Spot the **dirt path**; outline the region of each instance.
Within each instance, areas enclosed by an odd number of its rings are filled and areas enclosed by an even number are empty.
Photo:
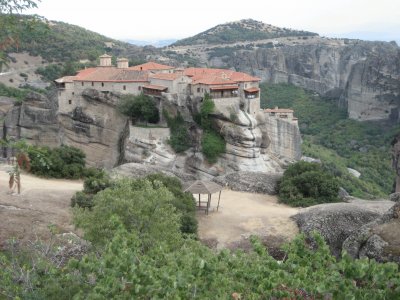
[[[75,192],[81,190],[83,185],[81,181],[60,180],[50,180],[38,178],[28,174],[21,174],[21,179],[22,189],[20,195],[12,194],[9,193],[8,184],[9,176],[7,172],[11,168],[1,163],[0,168],[0,248],[8,238],[16,238],[24,242],[35,239],[36,235],[45,240],[50,234],[47,226],[54,223],[60,232],[67,232],[75,230],[71,224],[70,199]]]
[[[216,211],[217,201],[216,194],[212,200],[211,206],[213,210],[207,215],[202,211],[198,211],[199,229],[199,236],[201,240],[213,243],[216,248],[222,248],[226,247],[231,248],[241,244],[248,239],[250,235],[257,235],[270,240],[275,240],[281,242],[292,239],[298,232],[297,225],[289,218],[298,212],[298,209],[277,203],[277,197],[273,196],[224,190],[222,193],[219,211]]]

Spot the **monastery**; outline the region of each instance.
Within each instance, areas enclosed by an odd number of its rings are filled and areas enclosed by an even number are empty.
[[[136,95],[143,93],[158,98],[164,96],[168,99],[177,99],[182,103],[188,96],[197,97],[203,97],[207,92],[214,101],[217,108],[228,105],[239,104],[241,109],[249,114],[254,115],[260,111],[260,94],[259,83],[260,79],[241,72],[236,72],[231,70],[202,68],[177,68],[153,62],[149,62],[129,68],[127,59],[123,58],[118,59],[116,67],[112,65],[112,57],[104,53],[100,58],[100,63],[98,67],[90,68],[79,71],[76,76],[67,76],[56,80],[59,92],[59,113],[69,113],[74,107],[79,106],[79,98],[74,96],[79,94],[85,89],[90,88],[95,89],[105,94],[110,93],[131,94]]]

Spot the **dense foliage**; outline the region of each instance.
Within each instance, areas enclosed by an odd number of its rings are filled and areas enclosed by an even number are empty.
[[[50,64],[44,67],[40,67],[35,71],[36,73],[41,75],[43,79],[48,81],[51,82],[55,80],[64,76],[71,76],[76,75],[77,72],[87,67],[91,67],[95,65],[94,63],[86,63],[66,62],[67,63]]]
[[[27,20],[23,19],[22,20],[18,17],[21,12],[29,8],[33,8],[37,7],[36,1],[26,0],[17,0],[11,1],[5,0],[1,0],[0,3],[0,71],[1,72],[3,66],[8,64],[9,58],[6,54],[9,49],[19,45],[20,37],[24,31],[28,33],[31,26],[31,20]]]
[[[214,112],[215,108],[215,104],[208,94],[206,94],[201,105],[200,112],[200,116],[199,123],[203,130],[203,135],[201,141],[201,146],[202,152],[206,158],[208,162],[213,163],[217,162],[219,156],[226,152],[226,143],[222,136],[213,128],[212,123],[210,118],[210,114]]]
[[[123,114],[130,117],[133,122],[140,121],[148,123],[159,123],[159,111],[153,97],[146,95],[142,94],[134,96],[130,94],[122,96],[120,101],[119,101],[117,109]]]
[[[341,186],[354,196],[365,198],[379,197],[391,193],[395,176],[391,167],[390,142],[400,129],[400,125],[383,122],[361,122],[348,119],[346,111],[338,107],[336,100],[322,98],[315,94],[294,86],[285,84],[274,85],[270,84],[262,84],[261,107],[272,107],[293,108],[299,120],[299,124],[303,139],[302,149],[304,155],[321,159],[325,168],[338,179]],[[357,169],[361,174],[360,179],[350,175],[347,168]]]
[[[315,33],[284,28],[275,28],[275,30],[265,30],[262,24],[256,21],[250,20],[243,20],[242,23],[246,23],[248,24],[234,23],[230,23],[216,26],[208,30],[191,37],[180,40],[172,45],[180,46],[198,44],[222,44],[243,41],[251,41],[276,38],[281,37],[310,36],[318,35]]]
[[[29,146],[27,149],[27,153],[30,159],[31,171],[34,174],[45,177],[78,179],[81,178],[85,175],[85,154],[80,150],[76,148],[68,146],[63,146],[51,149],[48,147],[43,147]]]
[[[130,50],[134,50],[134,47],[126,43],[111,39],[94,32],[85,29],[81,27],[61,22],[47,21],[42,20],[34,23],[29,30],[22,28],[23,22],[17,21],[14,27],[18,32],[18,45],[14,45],[6,50],[10,52],[17,51],[25,51],[34,56],[39,55],[48,61],[56,61],[60,62],[77,61],[85,59],[95,61],[99,56],[105,52],[109,52],[115,55],[125,53]],[[29,20],[33,17],[27,16],[22,16],[19,20]],[[113,44],[112,49],[107,46],[106,42]],[[0,15],[0,24],[4,16]]]
[[[289,167],[285,172],[278,186],[279,198],[280,202],[293,206],[299,206],[304,207],[324,203],[335,202],[339,201],[338,197],[339,185],[338,180],[332,175],[322,168],[320,164],[301,161],[289,166]]]
[[[191,140],[186,123],[178,111],[177,117],[170,116],[167,111],[164,111],[163,114],[166,119],[168,126],[170,129],[170,138],[168,142],[176,153],[180,153],[185,151],[190,148],[192,143]]]
[[[161,174],[151,174],[144,179],[156,185],[160,183],[170,191],[173,195],[171,203],[180,214],[180,228],[182,233],[191,234],[197,234],[197,222],[195,214],[195,205],[193,197],[190,193],[186,193],[182,192],[182,185],[178,179]],[[82,208],[87,208],[91,209],[95,205],[95,200],[94,198],[97,193],[107,188],[116,189],[115,183],[104,170],[88,169],[86,172],[86,177],[84,183],[84,190],[76,193],[71,200],[71,206],[76,206]],[[139,180],[138,183],[143,182]]]
[[[215,252],[193,239],[182,234],[179,229],[179,212],[172,206],[173,194],[157,180],[152,183],[147,180],[124,180],[116,183],[114,189],[107,189],[95,195],[95,205],[92,210],[75,210],[76,223],[84,230],[85,235],[96,247],[81,259],[71,259],[66,266],[58,268],[47,259],[44,252],[40,255],[34,253],[24,256],[12,251],[9,255],[0,254],[0,295],[7,298],[40,299],[225,299],[233,297],[245,299],[397,299],[400,295],[400,280],[399,265],[392,263],[381,264],[369,259],[353,260],[345,253],[340,261],[331,255],[328,247],[319,235],[314,235],[315,244],[313,248],[301,234],[283,249],[287,255],[281,263],[272,258],[257,239],[252,239],[254,249],[248,253],[239,251],[232,253],[227,250]]]

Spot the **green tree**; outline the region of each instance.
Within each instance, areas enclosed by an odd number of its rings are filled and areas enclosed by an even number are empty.
[[[144,121],[147,123],[157,123],[159,120],[159,111],[153,98],[149,96],[142,94],[136,96],[132,95],[123,95],[118,105],[118,110],[123,114],[130,117],[133,121],[137,120]]]
[[[151,182],[147,180],[125,180],[117,182],[113,188],[105,189],[94,196],[92,211],[76,208],[74,219],[78,227],[82,228],[85,232],[85,238],[96,244],[105,245],[113,237],[116,230],[112,216],[117,216],[126,230],[133,232],[141,239],[144,249],[147,249],[162,241],[171,246],[177,243],[177,234],[180,228],[179,215],[175,213],[175,209],[172,204],[174,198],[172,193],[159,181]]]
[[[5,51],[9,48],[13,46],[18,45],[19,37],[23,31],[28,29],[30,24],[29,22],[22,21],[18,18],[18,14],[27,9],[37,7],[36,1],[28,0],[0,0],[0,65],[0,72],[3,66],[8,63],[8,59]]]
[[[316,163],[310,163],[301,161],[289,166],[289,167],[285,172],[278,186],[279,198],[281,202],[294,206],[309,206],[321,203],[334,202],[339,201],[338,196],[339,185],[337,179],[323,169],[321,165]]]

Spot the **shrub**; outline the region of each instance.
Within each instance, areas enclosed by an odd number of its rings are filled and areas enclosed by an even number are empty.
[[[37,175],[46,177],[76,179],[81,178],[85,175],[85,154],[79,149],[67,146],[62,146],[58,148],[51,149],[47,147],[28,146],[27,151],[31,164],[31,172]]]
[[[224,139],[217,133],[213,131],[207,131],[203,133],[202,144],[202,152],[206,158],[210,163],[215,163],[220,155],[226,151],[226,144]]]
[[[173,195],[173,199],[171,203],[181,214],[181,224],[180,228],[182,233],[197,234],[197,220],[195,214],[196,209],[195,200],[192,194],[182,191],[182,186],[180,182],[177,178],[172,177],[161,174],[151,174],[145,178],[153,183],[153,184],[157,181],[162,183]]]
[[[80,192],[76,192],[74,196],[71,199],[71,206],[73,207],[77,206],[83,208],[89,208],[89,209],[93,207],[93,195],[85,193],[86,192],[78,191]]]
[[[86,172],[86,178],[84,181],[84,192],[90,194],[95,194],[102,190],[106,189],[106,188],[111,186],[111,179],[107,173],[103,170],[99,170],[93,169],[96,171],[92,171]]]
[[[337,179],[324,170],[319,164],[301,161],[291,165],[285,172],[281,181],[278,186],[279,198],[281,202],[293,206],[309,206],[321,203],[335,202],[339,201],[338,196],[339,185]]]
[[[168,113],[165,110],[163,113],[167,121],[168,126],[170,129],[170,136],[169,143],[175,152],[178,153],[183,152],[190,148],[191,144],[191,139],[189,135],[187,127],[184,120],[178,111],[177,117],[170,117]]]
[[[130,95],[124,95],[121,99],[118,105],[117,109],[123,114],[129,117],[134,121],[138,120],[152,123],[159,123],[159,111],[153,98],[142,93],[142,94],[136,96]]]

